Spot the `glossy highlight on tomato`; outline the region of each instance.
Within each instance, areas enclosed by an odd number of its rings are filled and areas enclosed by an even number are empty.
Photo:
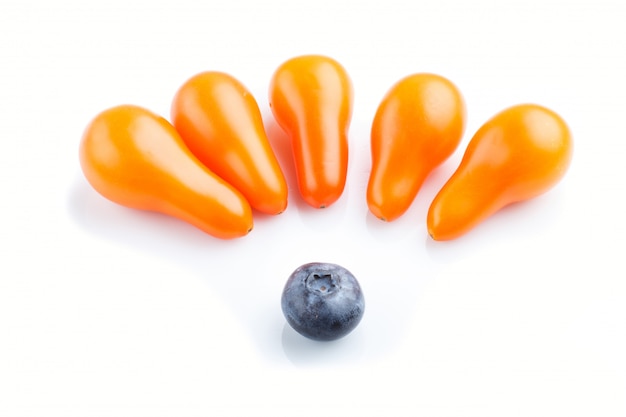
[[[348,131],[352,115],[353,101],[353,90],[351,81],[345,69],[334,59],[321,55],[305,55],[292,58],[280,65],[272,76],[269,91],[269,99],[272,112],[279,126],[287,133],[291,140],[299,190],[302,197],[306,203],[315,208],[324,208],[334,203],[343,193],[346,181],[348,160]]]
[[[276,215],[281,213],[286,209],[288,200],[288,187],[280,166],[266,135],[260,110],[255,99],[247,88],[231,75],[216,71],[207,71],[195,75],[186,81],[178,90],[173,100],[171,110],[172,122],[186,144],[196,157],[212,171],[232,185],[244,195],[254,209],[266,214]]]
[[[464,100],[459,90],[451,81],[437,74],[425,73],[416,73],[405,77],[392,86],[379,105],[372,124],[371,133],[371,148],[372,168],[369,178],[366,198],[370,213],[384,221],[393,221],[405,213],[414,200],[427,176],[456,150],[462,138],[466,122],[466,110]]]
[[[468,232],[504,206],[533,198],[549,190],[559,182],[568,170],[573,154],[573,143],[571,133],[565,121],[555,112],[545,107],[534,104],[520,104],[503,110],[485,123],[475,134],[469,143],[459,166],[431,203],[427,217],[427,226],[430,236],[435,240],[449,240],[457,238]]]
[[[165,119],[142,107],[131,105],[120,105],[101,112],[87,126],[80,142],[79,153],[80,164],[86,178],[95,190],[107,199],[124,206],[136,209],[154,211],[178,218],[195,226],[207,233],[220,239],[231,239],[247,235],[253,228],[252,210],[246,199],[234,188],[203,165],[189,150],[174,127]]]

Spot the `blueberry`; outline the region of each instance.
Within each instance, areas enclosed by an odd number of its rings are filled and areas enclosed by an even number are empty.
[[[315,262],[305,264],[297,268],[290,276],[283,290],[281,302],[282,310],[289,325],[302,335],[314,340],[329,341],[341,338],[354,330],[361,320],[364,312],[364,298],[359,284],[353,274],[343,267],[335,264]]]

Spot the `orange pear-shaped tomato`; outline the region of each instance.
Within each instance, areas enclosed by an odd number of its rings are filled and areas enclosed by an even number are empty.
[[[345,69],[336,61],[326,56],[314,55],[306,55],[290,59],[279,66],[273,75],[270,85],[269,94],[270,106],[277,123],[291,138],[296,174],[300,193],[306,203],[316,208],[326,207],[335,202],[341,195],[345,187],[348,161],[348,130],[352,114],[353,100],[352,83]]]
[[[86,178],[96,191],[113,202],[133,208],[158,212],[181,219],[218,238],[229,239],[246,235],[253,227],[252,211],[250,205],[239,192],[203,165],[188,149],[173,126],[165,119],[141,107],[129,105],[121,105],[104,111],[96,116],[87,127],[80,143],[79,156],[82,169]]]
[[[243,84],[233,77],[223,72],[207,71],[193,76],[182,85],[174,97],[171,110],[172,122],[184,141],[197,158],[211,170],[239,190],[246,198],[254,209],[267,214],[279,214],[287,208],[288,190],[283,173],[266,135],[260,111],[256,100]]]
[[[442,76],[426,73],[417,73],[405,77],[392,86],[380,103],[374,118],[371,130],[371,146],[372,168],[369,179],[366,198],[370,212],[375,216],[385,221],[392,221],[404,214],[414,200],[427,176],[456,150],[461,140],[465,126],[466,112],[464,100],[460,92],[454,84]]]
[[[532,198],[547,191],[560,181],[567,171],[572,157],[573,145],[570,131],[564,120],[552,110],[533,104],[522,104],[505,109],[486,122],[475,134],[469,143],[459,166],[431,203],[427,218],[428,233],[435,240],[451,240],[463,235],[506,205]]]

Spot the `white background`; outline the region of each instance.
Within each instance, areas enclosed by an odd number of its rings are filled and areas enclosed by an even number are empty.
[[[8,0],[0,8],[0,416],[319,416],[323,415],[456,416],[626,416],[626,305],[624,180],[626,100],[626,7],[621,0],[276,1],[19,1]],[[118,206],[99,196],[84,180],[78,162],[78,142],[87,123],[101,110],[121,103],[139,104],[169,118],[169,104],[177,88],[191,75],[208,69],[226,71],[244,83],[256,97],[291,188],[288,211],[277,217],[257,217],[253,233],[236,241],[219,241],[179,221]],[[504,107],[531,101],[554,109],[567,121],[575,137],[574,159],[566,178],[545,196],[503,210],[463,238],[445,244],[429,240],[424,222],[430,201],[455,168],[470,137],[482,123]],[[365,189],[370,168],[369,130],[376,107],[389,86],[407,74],[429,71],[451,79],[465,95],[468,112],[466,135],[456,153],[429,178],[408,213],[394,223],[384,224],[367,213]],[[347,189],[339,202],[322,212],[306,207],[298,197],[285,136],[271,119],[266,92],[272,72],[284,60],[304,53],[324,53],[340,61],[351,75],[356,92],[350,135],[350,163]],[[280,308],[281,289],[293,268],[310,261],[336,262],[350,269],[362,283],[367,305],[363,321],[351,335],[334,343],[319,344],[303,339],[286,326]]]

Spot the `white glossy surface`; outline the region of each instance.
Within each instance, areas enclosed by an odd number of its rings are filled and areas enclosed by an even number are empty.
[[[8,3],[0,14],[0,176],[2,195],[0,202],[0,416],[91,416],[322,415],[527,416],[552,415],[613,417],[626,415],[626,283],[623,260],[626,225],[623,202],[626,150],[624,138],[626,51],[625,6],[614,0],[578,2],[556,0],[502,1],[315,1],[154,2],[130,0],[93,3],[64,0]],[[96,194],[85,181],[78,165],[78,141],[87,122],[102,109],[122,103],[139,104],[168,117],[170,102],[177,88],[194,73],[206,70],[222,70],[240,79],[256,96],[292,190],[288,211],[277,217],[258,217],[253,233],[241,240],[222,242],[176,220],[115,206]],[[565,178],[551,193],[504,210],[464,238],[439,244],[426,237],[425,219],[429,203],[455,167],[469,138],[485,120],[508,105],[531,101],[548,106],[563,116],[575,135],[574,162]],[[379,101],[390,86],[409,72],[436,72],[456,82],[467,100],[468,126],[461,148],[428,179],[410,210],[395,223],[385,224],[368,214],[364,196],[369,168],[369,127]],[[273,70],[288,57],[305,53],[326,53],[341,62],[351,74],[355,90],[348,186],[341,200],[323,211],[307,208],[294,191],[295,179],[284,137],[272,119],[267,102],[267,86]],[[361,282],[367,305],[363,321],[353,333],[336,343],[322,344],[303,339],[286,326],[280,308],[280,294],[288,275],[300,264],[313,261],[337,262],[351,270]]]

